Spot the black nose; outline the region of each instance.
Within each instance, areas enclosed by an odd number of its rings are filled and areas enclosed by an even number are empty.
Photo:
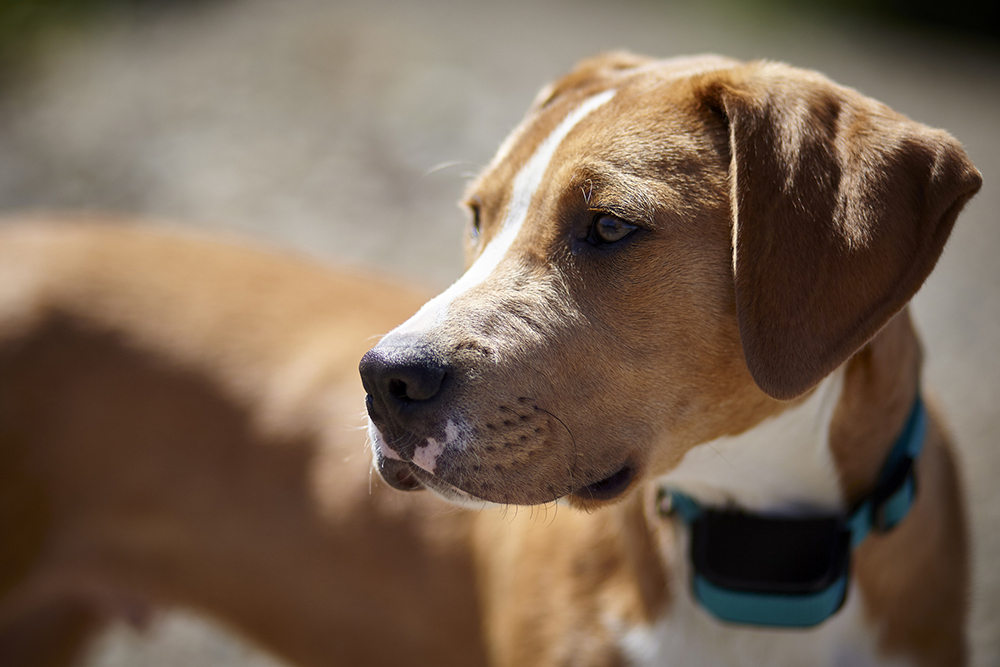
[[[428,412],[428,408],[442,392],[450,371],[442,356],[427,344],[405,338],[387,339],[364,355],[359,367],[364,387],[370,397],[368,403],[370,416],[381,427],[391,425],[409,430],[410,422],[418,420]]]

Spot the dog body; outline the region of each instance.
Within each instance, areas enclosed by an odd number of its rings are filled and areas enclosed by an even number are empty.
[[[960,489],[949,445],[933,409],[916,468],[919,492],[903,523],[853,550],[848,601],[834,617],[810,630],[738,627],[712,618],[692,596],[686,522],[662,503],[661,489],[680,489],[703,504],[793,516],[845,512],[871,491],[918,395],[921,354],[905,305],[934,265],[960,208],[980,182],[957,142],[814,74],[766,63],[746,65],[715,57],[661,62],[613,54],[586,62],[540,95],[527,117],[470,190],[469,273],[386,337],[361,361],[375,465],[389,485],[408,491],[425,486],[454,502],[507,505],[506,512],[452,510],[428,494],[403,497],[371,484],[361,455],[364,433],[345,430],[361,407],[353,367],[370,336],[386,331],[416,309],[419,298],[396,289],[241,250],[105,228],[17,227],[0,238],[1,436],[7,512],[0,520],[15,538],[0,569],[0,647],[26,664],[44,664],[46,646],[72,648],[103,614],[141,607],[145,600],[195,606],[218,616],[267,647],[302,664],[622,665],[703,664],[961,664],[965,658],[966,546]]]
[[[181,605],[208,613],[278,655],[301,665],[483,664],[469,537],[471,518],[431,497],[403,497],[371,478],[370,457],[366,454],[357,361],[371,341],[413,312],[424,298],[365,276],[343,274],[290,257],[174,235],[78,220],[52,224],[37,220],[0,229],[0,533],[0,665],[71,664],[88,637],[110,617],[124,617],[141,625],[155,605]]]

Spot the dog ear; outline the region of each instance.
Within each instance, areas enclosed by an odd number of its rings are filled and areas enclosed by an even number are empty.
[[[777,399],[790,399],[805,392],[861,348],[916,292],[935,265],[960,210],[981,185],[981,177],[957,141],[946,133],[915,123],[875,101],[833,83],[819,75],[775,64],[756,64],[724,82],[715,81],[712,97],[728,123],[731,156],[730,175],[736,310],[742,345],[750,372],[761,389]]]

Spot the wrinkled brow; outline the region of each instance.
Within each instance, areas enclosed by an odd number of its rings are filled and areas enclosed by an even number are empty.
[[[610,213],[636,224],[648,227],[652,226],[656,217],[658,197],[652,192],[641,177],[623,172],[608,165],[595,164],[580,168],[574,181],[586,206],[591,210]]]

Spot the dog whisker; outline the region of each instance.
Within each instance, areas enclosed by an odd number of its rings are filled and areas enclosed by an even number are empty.
[[[724,456],[720,450],[710,443],[707,443],[710,448],[722,461],[728,465],[734,470],[738,470],[738,468],[728,459]]]
[[[475,169],[477,174],[482,168],[480,165],[468,161],[458,160],[454,160],[450,161],[446,161],[432,167],[425,171],[417,182],[438,172],[458,166],[466,166]]]

